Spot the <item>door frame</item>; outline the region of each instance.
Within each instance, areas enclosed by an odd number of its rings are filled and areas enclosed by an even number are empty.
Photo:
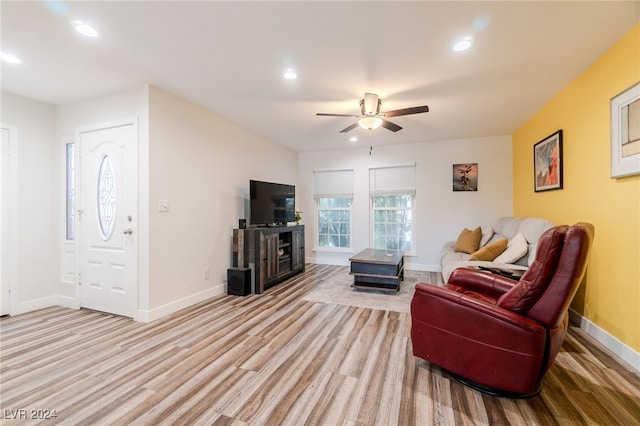
[[[75,259],[74,278],[75,295],[78,302],[78,307],[82,309],[82,304],[80,284],[80,275],[82,262],[84,258],[82,251],[83,243],[82,227],[80,223],[80,214],[77,212],[82,209],[83,202],[82,197],[82,169],[83,165],[81,156],[82,148],[82,134],[90,132],[104,130],[109,128],[133,125],[136,133],[135,145],[134,149],[136,154],[135,168],[132,172],[136,177],[136,186],[135,191],[136,197],[135,204],[138,218],[136,223],[140,223],[139,165],[140,127],[137,117],[123,119],[77,127],[75,130],[75,139],[74,158],[75,164],[74,175],[75,211],[74,222],[75,226],[74,255]],[[132,301],[133,307],[132,317],[135,319],[138,313],[139,307],[139,297],[140,281],[139,272],[140,240],[136,231],[135,236],[137,242],[135,245],[135,252],[133,256],[132,255],[135,280],[132,296],[136,299]]]
[[[2,238],[0,242],[2,252],[0,274],[1,287],[0,291],[9,293],[5,303],[6,311],[1,313],[13,315],[18,305],[17,270],[18,232],[18,208],[17,189],[18,181],[17,177],[18,155],[17,145],[18,137],[18,130],[17,126],[1,122],[0,127],[8,131],[9,135],[8,142],[8,159],[6,167],[2,167],[2,180],[3,190],[0,191],[2,199],[0,205],[3,211],[1,216]]]

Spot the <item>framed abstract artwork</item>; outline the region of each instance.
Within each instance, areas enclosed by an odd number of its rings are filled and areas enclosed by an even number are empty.
[[[453,164],[453,191],[478,191],[478,163],[467,163],[465,164]]]
[[[611,178],[619,178],[632,175],[640,174],[640,82],[636,84],[613,98],[610,103],[611,109]]]
[[[563,189],[563,169],[562,146],[562,130],[557,131],[534,145],[534,188],[536,192],[558,189]]]

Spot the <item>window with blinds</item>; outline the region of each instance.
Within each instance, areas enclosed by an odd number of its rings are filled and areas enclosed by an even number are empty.
[[[403,166],[370,168],[370,187],[373,247],[378,249],[397,250],[408,252],[412,250],[413,220],[413,207],[416,190],[415,165]]]
[[[317,234],[317,242],[318,248],[339,250],[351,248],[351,239],[352,219],[351,208],[353,197],[353,170],[333,170],[329,171],[314,171],[314,198],[316,202]]]

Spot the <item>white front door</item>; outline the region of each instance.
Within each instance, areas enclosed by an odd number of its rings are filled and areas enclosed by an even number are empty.
[[[133,317],[137,304],[137,122],[128,121],[107,126],[79,130],[77,139],[79,143],[78,155],[80,196],[77,214],[79,272],[78,277],[80,306],[126,316]]]

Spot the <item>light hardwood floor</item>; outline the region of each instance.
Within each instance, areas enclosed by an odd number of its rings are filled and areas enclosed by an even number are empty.
[[[261,294],[244,297],[219,296],[147,325],[109,314],[55,307],[0,320],[0,384],[2,425],[39,423],[30,416],[43,416],[53,409],[57,416],[41,424],[152,425],[166,424],[363,425],[568,424],[630,425],[640,423],[640,377],[618,361],[579,329],[572,328],[539,396],[522,401],[487,396],[461,385],[439,369],[411,355],[410,314],[305,301],[301,297],[320,281],[343,269],[334,266],[307,264],[307,271]],[[28,420],[13,420],[24,415]]]

